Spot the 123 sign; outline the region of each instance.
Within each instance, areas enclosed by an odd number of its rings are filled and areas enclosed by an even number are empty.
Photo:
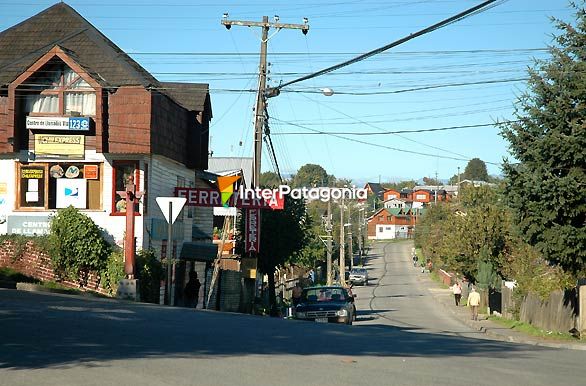
[[[70,117],[69,120],[69,130],[76,130],[85,131],[89,130],[90,126],[90,118],[86,117]]]

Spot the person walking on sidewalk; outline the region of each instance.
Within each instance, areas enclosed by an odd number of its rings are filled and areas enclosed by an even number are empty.
[[[472,318],[472,320],[478,321],[478,308],[480,304],[480,294],[477,292],[475,287],[473,286],[467,300],[467,306],[471,308]]]
[[[453,295],[454,293],[455,305],[458,306],[459,306],[462,294],[462,288],[460,282],[456,281],[452,287]]]

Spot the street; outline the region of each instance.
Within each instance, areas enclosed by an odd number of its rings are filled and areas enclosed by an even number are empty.
[[[435,301],[420,279],[421,272],[412,266],[410,255],[412,243],[406,241],[394,243],[375,243],[366,264],[372,279],[367,287],[354,287],[357,295],[358,321],[352,326],[314,323],[245,315],[193,310],[119,301],[0,289],[0,385],[112,385],[116,384],[167,385],[351,385],[578,385],[584,383],[586,352],[548,348],[495,341],[451,318]]]

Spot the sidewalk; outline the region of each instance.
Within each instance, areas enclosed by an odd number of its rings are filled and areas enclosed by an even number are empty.
[[[586,342],[574,341],[563,341],[552,339],[545,339],[525,334],[525,333],[510,329],[487,319],[487,314],[480,314],[478,322],[471,320],[470,308],[463,306],[455,306],[453,294],[450,289],[441,288],[439,283],[433,281],[428,273],[419,273],[419,278],[422,284],[427,287],[432,296],[449,312],[455,317],[471,328],[480,331],[493,338],[504,341],[540,346],[578,350],[586,350]]]

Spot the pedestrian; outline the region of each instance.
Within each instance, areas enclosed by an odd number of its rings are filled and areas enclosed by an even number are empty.
[[[478,321],[478,310],[480,303],[480,295],[476,290],[476,289],[473,285],[471,291],[469,294],[467,301],[467,306],[471,308],[472,318],[472,320]]]
[[[199,293],[201,285],[200,281],[198,279],[197,272],[193,271],[189,271],[189,280],[184,290],[185,302],[185,306],[191,308],[196,308],[198,304],[199,297]]]
[[[462,294],[462,288],[460,282],[456,281],[452,287],[452,293],[453,291],[456,306],[459,306]]]
[[[308,278],[310,280],[311,284],[314,284],[315,282],[315,273],[313,269],[312,269],[309,271]]]
[[[293,288],[292,291],[292,303],[293,307],[297,306],[300,303],[302,294],[302,289],[298,281]]]
[[[418,260],[418,256],[415,254],[413,254],[412,258],[413,262],[413,266],[416,267],[417,265]]]

